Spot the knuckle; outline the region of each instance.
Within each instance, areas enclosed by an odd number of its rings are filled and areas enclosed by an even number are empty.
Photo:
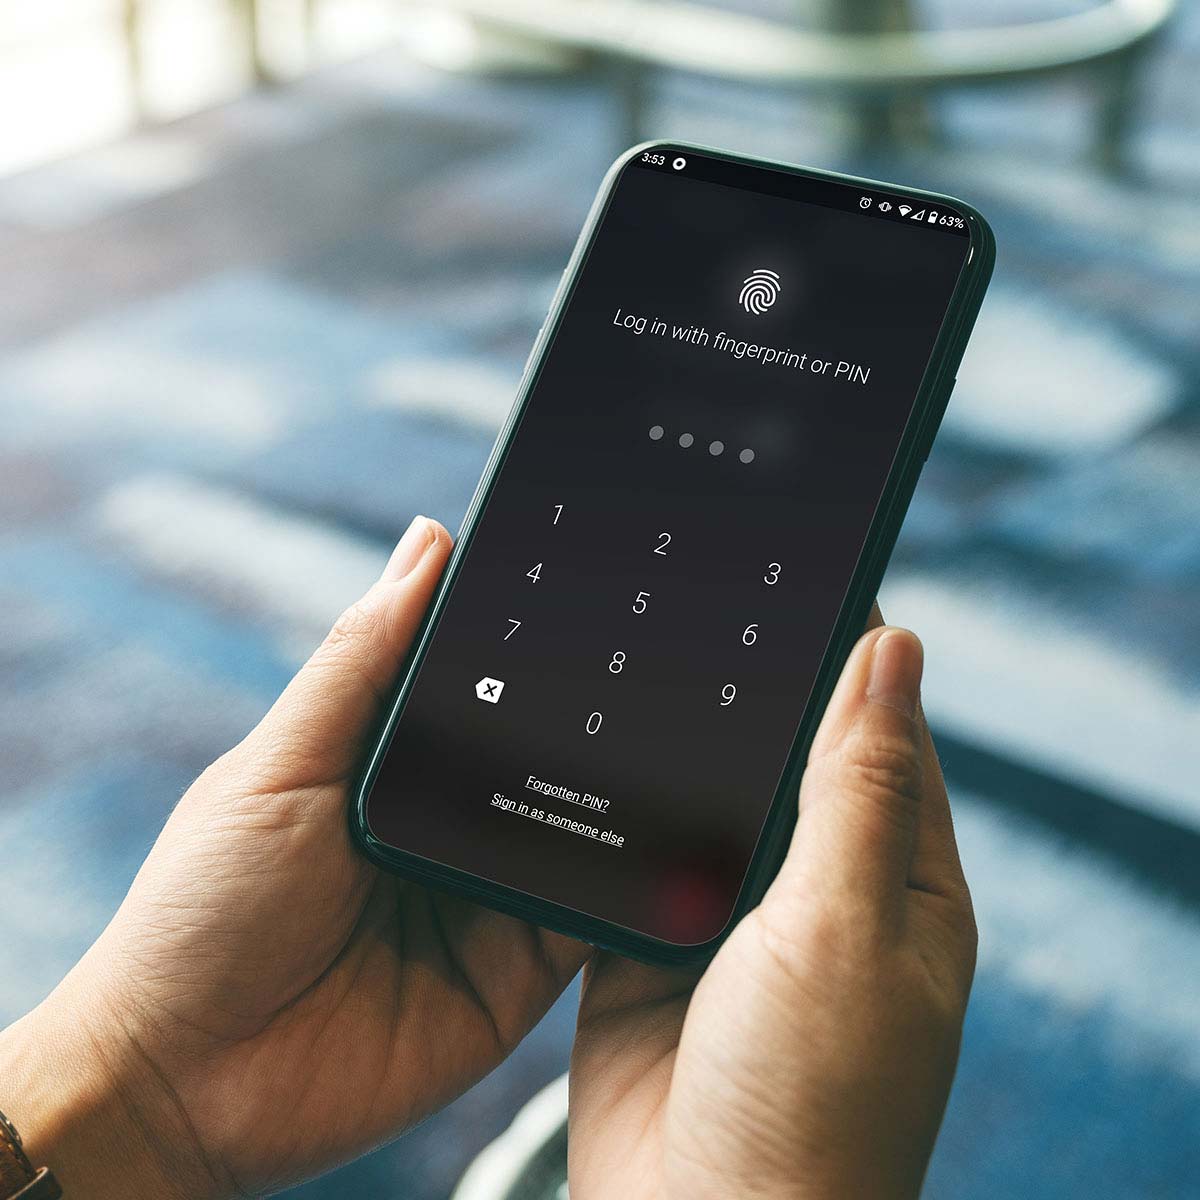
[[[973,978],[978,955],[979,931],[973,905],[969,891],[964,883],[961,888],[961,894],[956,897],[958,914],[956,928],[964,976],[968,990]]]
[[[751,956],[751,963],[759,965],[761,983],[761,969],[765,968],[767,976],[781,981],[786,984],[806,976],[808,965],[824,956],[827,960],[831,949],[814,946],[810,930],[781,918],[768,906],[761,906],[755,911],[754,942],[759,952]]]
[[[943,880],[939,892],[946,926],[957,942],[974,951],[978,944],[978,928],[970,889],[964,877],[960,874]]]
[[[877,939],[878,932],[828,899],[810,897],[799,912],[796,905],[765,903],[754,909],[756,940],[772,970],[786,978],[811,978],[813,966],[818,966],[823,976],[842,983],[859,978],[867,967],[883,950]]]
[[[341,613],[307,665],[334,679],[351,684],[361,684],[374,688],[371,666],[386,635],[386,612],[374,589]]]
[[[931,976],[938,981],[942,993],[957,1009],[965,1009],[974,977],[978,942],[978,931],[969,900],[963,889],[963,898],[949,893],[926,899],[921,920],[913,925],[913,943]]]
[[[321,648],[323,653],[336,656],[344,652],[350,647],[357,644],[374,623],[374,609],[368,597],[364,597],[343,611],[334,623]]]
[[[318,664],[336,669],[348,668],[357,674],[372,654],[384,625],[383,607],[377,592],[373,590],[344,610],[335,622],[313,657]]]
[[[856,794],[869,799],[901,799],[916,802],[920,796],[922,784],[922,767],[920,750],[914,739],[902,735],[873,733],[853,735],[844,746],[839,764],[843,785]]]

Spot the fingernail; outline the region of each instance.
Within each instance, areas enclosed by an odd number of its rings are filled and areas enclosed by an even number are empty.
[[[414,518],[393,551],[381,576],[385,580],[397,581],[403,578],[416,567],[432,540],[430,523],[425,516],[419,515]]]
[[[923,662],[923,650],[919,639],[907,629],[889,629],[878,638],[873,647],[866,691],[868,698],[874,702],[893,708],[915,718],[918,710]]]

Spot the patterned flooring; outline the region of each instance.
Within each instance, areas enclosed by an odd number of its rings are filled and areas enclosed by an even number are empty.
[[[613,98],[602,78],[489,81],[441,77],[388,52],[0,183],[0,479],[0,839],[27,849],[0,881],[8,935],[0,949],[0,1020],[11,1019],[46,992],[107,920],[170,806],[198,770],[253,723],[335,614],[367,585],[412,512],[458,524],[591,195],[620,138]],[[1080,156],[1095,97],[1078,81],[950,95],[934,108],[943,135],[926,146],[848,153],[824,104],[668,78],[656,83],[651,130],[959,192],[991,217],[1001,246],[995,281],[883,591],[885,613],[919,630],[928,645],[927,705],[946,759],[981,926],[981,962],[958,1082],[928,1185],[929,1196],[1177,1200],[1200,1195],[1200,218],[1200,19],[1193,8],[1176,26],[1147,73],[1128,177],[1099,175]],[[518,1104],[564,1068],[572,1021],[568,996],[499,1072],[412,1135],[293,1196],[442,1199],[473,1154],[506,1124]]]

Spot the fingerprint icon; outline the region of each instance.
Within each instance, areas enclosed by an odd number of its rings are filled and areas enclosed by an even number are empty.
[[[739,297],[739,302],[747,312],[758,315],[763,313],[773,306],[781,289],[779,275],[773,271],[759,268],[755,270],[744,280]]]

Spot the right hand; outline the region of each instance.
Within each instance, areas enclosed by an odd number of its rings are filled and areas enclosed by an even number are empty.
[[[976,934],[969,895],[958,858],[945,787],[919,703],[922,646],[908,631],[884,628],[866,633],[849,660],[815,740],[800,791],[798,824],[786,861],[760,906],[742,920],[697,982],[695,974],[657,969],[599,954],[587,969],[571,1074],[570,1185],[572,1199],[681,1200],[787,1197],[792,1200],[913,1200],[918,1194],[951,1085],[975,959]]]

